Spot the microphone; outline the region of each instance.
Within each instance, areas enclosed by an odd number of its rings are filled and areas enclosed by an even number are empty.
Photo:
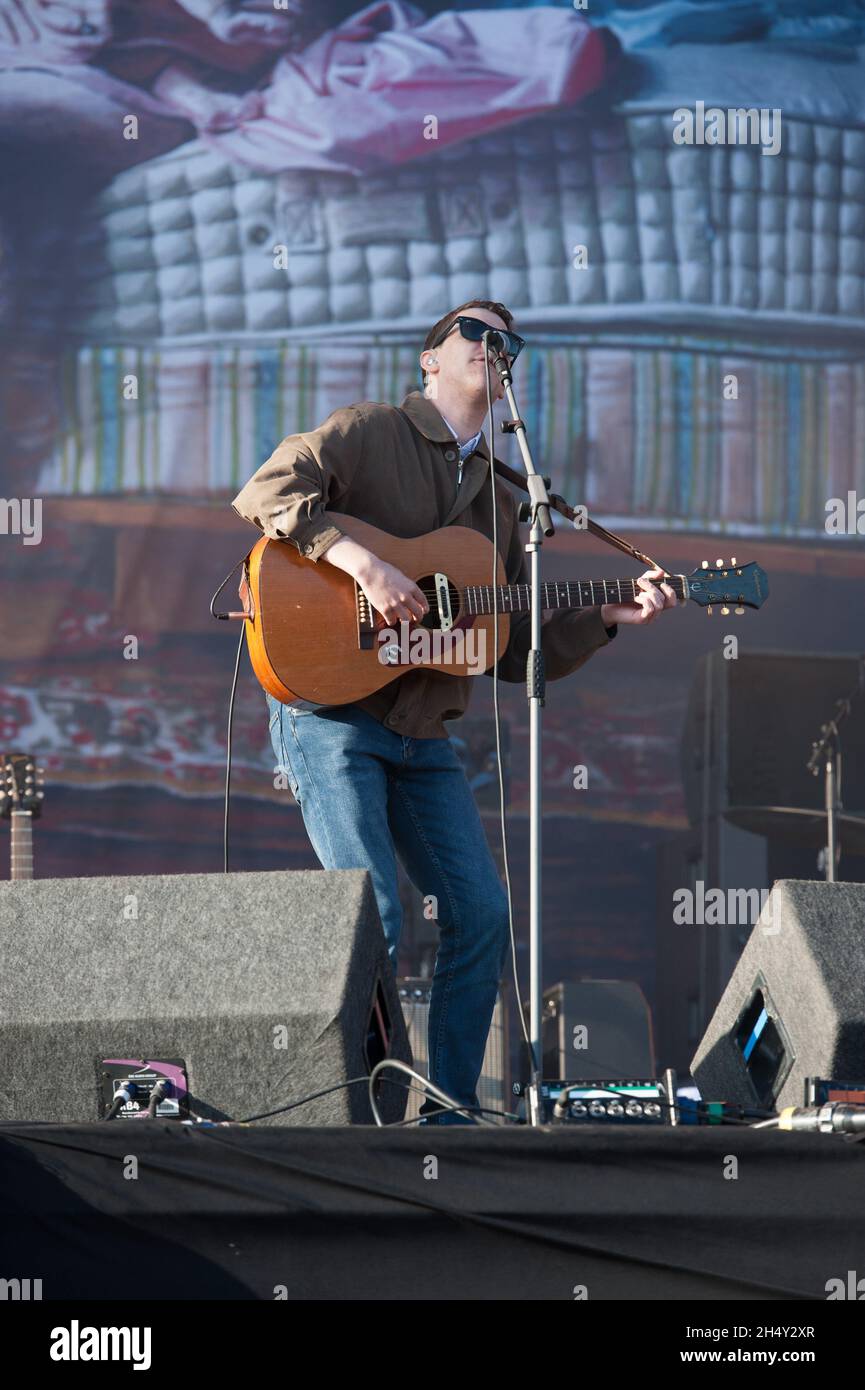
[[[504,351],[504,340],[499,332],[491,329],[484,333],[488,348],[493,348],[496,353],[494,366],[501,380],[505,384],[505,377],[510,382],[510,366]]]

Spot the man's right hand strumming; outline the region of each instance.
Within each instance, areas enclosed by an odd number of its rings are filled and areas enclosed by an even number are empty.
[[[393,565],[385,562],[350,537],[344,536],[327,548],[321,559],[351,574],[361,588],[374,609],[390,624],[402,621],[420,620],[428,611],[429,606],[422,592],[414,582]]]

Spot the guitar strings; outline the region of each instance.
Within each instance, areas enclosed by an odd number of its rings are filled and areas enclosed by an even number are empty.
[[[543,581],[541,588],[547,590],[551,587],[567,589],[571,587],[578,588],[585,585],[591,585],[592,587],[615,586],[626,592],[629,585],[636,595],[636,580],[621,580]],[[470,589],[474,592],[491,589],[491,585],[469,585],[464,588],[450,587],[460,596],[464,596]],[[497,586],[500,591],[510,589],[529,592],[530,587],[529,583],[516,583]],[[420,590],[427,599],[437,597],[437,590],[419,585]],[[672,586],[676,588],[676,577],[672,577]],[[662,581],[652,581],[659,588]]]
[[[589,580],[573,581],[553,580],[543,581],[541,587],[548,588],[552,586],[561,587],[576,587],[589,584],[596,586],[606,585],[611,586],[620,584],[624,587],[628,585],[634,586],[637,581],[626,579],[620,580]],[[526,589],[530,588],[529,582],[500,585],[496,587],[503,588]],[[456,585],[450,585],[458,592],[466,592],[466,589],[490,588],[490,585],[470,585],[458,590]],[[434,593],[435,589],[425,589],[419,585],[424,593]],[[667,581],[652,581],[658,584]]]

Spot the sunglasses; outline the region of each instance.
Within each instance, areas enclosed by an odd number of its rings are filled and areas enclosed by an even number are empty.
[[[505,352],[513,364],[525,344],[525,340],[515,333],[502,329],[497,329],[485,322],[470,316],[458,315],[456,319],[437,339],[431,346],[438,347],[457,326],[462,336],[469,341],[482,342],[484,332],[488,331],[499,336],[503,340]]]

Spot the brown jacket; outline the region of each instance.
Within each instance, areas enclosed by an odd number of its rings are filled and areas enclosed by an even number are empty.
[[[339,513],[349,514],[401,538],[415,537],[453,523],[471,527],[492,538],[488,451],[484,438],[464,465],[462,483],[457,491],[458,447],[436,406],[419,391],[409,393],[399,408],[368,401],[335,410],[317,430],[286,437],[231,503],[234,510],[271,538],[288,540],[315,563],[340,536]],[[473,676],[462,678],[421,670],[406,674],[358,704],[396,733],[419,738],[448,736],[441,721],[461,716],[468,703]],[[576,670],[616,635],[616,628],[605,628],[598,608],[554,612],[544,617],[542,638],[547,678],[558,679]],[[528,578],[514,495],[497,477],[498,540],[509,583],[526,583]],[[530,614],[512,614],[508,646],[499,664],[499,677],[512,682],[524,681],[530,638]]]

